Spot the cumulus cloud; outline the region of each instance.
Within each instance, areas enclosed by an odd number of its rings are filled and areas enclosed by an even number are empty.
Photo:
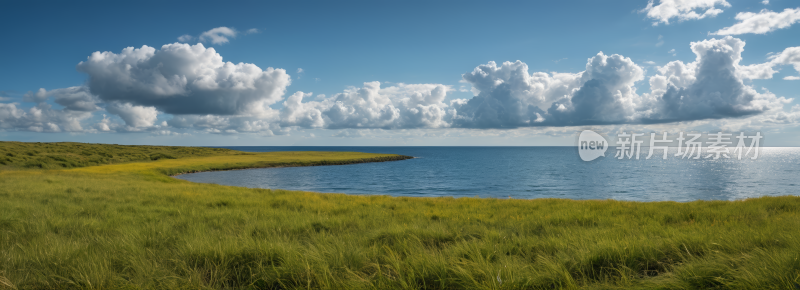
[[[721,29],[711,34],[722,35],[737,35],[750,33],[759,34],[765,34],[780,29],[786,28],[800,21],[800,8],[788,8],[779,13],[764,9],[757,13],[749,12],[740,12],[735,17],[739,22],[732,26]]]
[[[514,127],[531,125],[542,121],[537,121],[544,113],[543,108],[548,108],[556,101],[566,95],[570,95],[580,87],[580,74],[558,73],[538,73],[528,74],[528,65],[520,61],[513,62],[506,62],[499,66],[494,62],[478,66],[471,72],[463,75],[464,81],[471,84],[474,91],[479,93],[475,97],[469,100],[457,100],[451,104],[458,111],[457,125],[464,127]]]
[[[200,35],[199,39],[204,42],[210,42],[213,44],[224,44],[229,42],[229,38],[235,38],[238,33],[235,29],[230,28],[226,27],[218,27],[204,32]]]
[[[462,77],[480,93],[469,101],[455,101],[452,106],[458,111],[453,126],[473,128],[512,128],[528,126],[567,126],[591,124],[630,123],[636,107],[640,101],[635,92],[634,83],[644,78],[644,70],[628,58],[618,55],[607,56],[601,52],[589,59],[585,71],[576,74],[562,73],[546,73],[538,72],[529,74],[527,65],[521,61],[504,63],[500,66],[493,62],[480,66]]]
[[[129,127],[136,128],[150,127],[154,125],[158,115],[158,112],[155,107],[150,107],[134,105],[127,103],[112,103],[107,106],[106,109],[109,113],[115,114],[121,117]]]
[[[180,43],[163,45],[160,50],[147,46],[139,48],[127,47],[119,53],[107,52],[96,52],[77,65],[77,69],[89,76],[87,86],[91,92],[105,102],[117,102],[146,107],[154,107],[158,110],[170,114],[213,114],[217,115],[256,114],[269,110],[268,106],[280,100],[290,82],[290,78],[285,70],[269,68],[264,70],[253,64],[224,62],[222,57],[212,48],[206,48],[201,44],[191,45]]]
[[[740,65],[741,53],[744,49],[745,42],[728,36],[722,39],[712,39],[692,43],[691,47],[696,56],[696,60],[688,65],[676,60],[659,69],[659,74],[650,79],[652,94],[656,101],[655,108],[643,116],[642,121],[648,123],[737,117],[761,113],[770,110],[779,109],[790,100],[779,98],[770,93],[761,94],[749,86],[744,85]]]
[[[648,18],[654,19],[653,26],[657,26],[660,22],[669,25],[671,19],[675,18],[679,21],[693,20],[702,19],[708,17],[713,17],[723,12],[719,7],[728,7],[732,6],[725,0],[659,0],[659,5],[654,5],[654,1],[650,0],[645,8],[640,11],[646,14]]]
[[[761,94],[742,82],[740,60],[744,45],[743,41],[730,37],[722,39],[713,39],[692,43],[691,48],[697,57],[693,63],[674,61],[658,69],[658,74],[649,79],[652,92],[640,95],[636,93],[635,83],[644,79],[643,69],[628,58],[618,55],[606,55],[601,52],[588,60],[585,71],[575,74],[528,73],[526,65],[519,61],[498,66],[493,62],[480,66],[462,77],[480,92],[476,98],[452,103],[457,112],[453,125],[459,127],[496,128],[509,128],[527,126],[559,126],[655,123],[747,116],[781,108],[788,100],[777,97],[770,93]]]
[[[192,45],[175,43],[162,46],[161,50],[146,46],[136,49],[129,47],[119,53],[105,52],[95,52],[76,67],[89,76],[86,85],[47,91],[43,89],[25,94],[22,100],[38,104],[31,109],[21,109],[18,104],[3,104],[3,113],[0,128],[7,129],[42,131],[94,131],[98,132],[119,131],[150,131],[170,125],[180,128],[198,128],[213,131],[224,128],[223,132],[266,132],[272,130],[277,134],[283,134],[278,121],[278,111],[268,107],[281,100],[291,79],[285,70],[270,68],[263,70],[252,64],[223,62],[222,57],[212,48],[206,48],[202,44]],[[121,118],[125,124],[117,123],[104,114],[102,120],[86,129],[79,123],[92,117],[91,113],[102,109]],[[168,123],[156,124],[160,113],[172,114],[176,117]],[[53,109],[47,100],[64,107],[60,110]]]
[[[381,88],[380,82],[366,82],[362,88],[351,87],[341,93],[317,101],[301,102],[305,98],[310,98],[312,94],[296,93],[287,98],[280,116],[282,126],[297,126],[307,128],[382,128],[387,129],[410,128],[437,128],[449,126],[449,120],[455,112],[443,101],[447,93],[453,89],[448,86],[437,84],[402,84]]]
[[[782,79],[786,80],[800,80],[800,76],[787,76]]]

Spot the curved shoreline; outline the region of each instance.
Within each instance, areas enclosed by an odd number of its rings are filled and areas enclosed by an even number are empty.
[[[254,169],[271,168],[297,167],[320,166],[347,165],[354,164],[399,161],[417,158],[416,157],[403,155],[395,155],[391,156],[387,156],[367,158],[347,160],[333,161],[328,160],[314,161],[306,163],[289,162],[283,163],[263,164],[267,166],[257,166],[260,164],[253,164],[254,166],[249,166],[247,165],[239,167],[221,168],[212,168],[208,170],[192,170],[175,173],[170,173],[164,172],[167,176],[174,177],[181,175],[187,174],[207,172],[240,170]]]

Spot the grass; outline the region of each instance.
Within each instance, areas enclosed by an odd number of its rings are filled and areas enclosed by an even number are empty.
[[[606,200],[426,198],[348,195],[234,187],[192,183],[167,176],[184,172],[254,167],[336,164],[397,159],[402,156],[358,153],[307,152],[253,153],[198,148],[116,147],[93,145],[117,157],[116,151],[168,152],[174,159],[63,169],[28,169],[26,161],[42,157],[37,155],[8,164],[0,172],[0,288],[19,289],[799,289],[800,277],[800,198],[792,196],[759,198],[740,201],[652,202],[647,203]],[[13,143],[20,152],[45,151],[51,144]],[[203,157],[176,153],[192,149]]]
[[[250,155],[248,153],[219,148],[190,147],[150,146],[133,146],[75,143],[71,142],[51,143],[0,142],[0,169],[21,168],[57,169],[121,163],[137,161],[148,161],[164,159],[172,159],[203,156]]]

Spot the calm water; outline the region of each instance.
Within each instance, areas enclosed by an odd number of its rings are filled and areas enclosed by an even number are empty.
[[[355,194],[380,194],[398,196],[424,196],[485,197],[529,199],[537,198],[604,199],[647,201],[665,200],[680,201],[703,200],[730,200],[769,195],[799,195],[800,184],[800,148],[762,148],[758,160],[721,159],[717,160],[691,160],[676,158],[644,160],[647,155],[646,147],[639,160],[620,160],[612,158],[615,152],[613,146],[607,153],[608,157],[585,163],[580,160],[576,148],[570,147],[225,147],[237,150],[253,152],[284,151],[351,151],[410,155],[418,158],[402,161],[332,166],[254,169],[186,174],[177,177],[189,181],[259,188],[270,188]]]

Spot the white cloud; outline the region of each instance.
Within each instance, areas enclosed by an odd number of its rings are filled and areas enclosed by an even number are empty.
[[[510,128],[525,126],[564,126],[618,124],[647,124],[694,120],[727,118],[757,114],[781,108],[788,100],[769,93],[760,94],[742,82],[739,63],[745,42],[729,37],[692,43],[692,50],[697,56],[696,61],[688,64],[678,61],[671,62],[658,69],[657,75],[650,78],[651,92],[640,95],[636,93],[635,83],[644,78],[643,69],[627,58],[617,55],[608,56],[602,53],[590,58],[584,72],[565,76],[559,81],[554,81],[553,77],[545,73],[528,74],[526,65],[520,62],[514,63],[506,62],[500,67],[493,63],[480,66],[471,73],[463,75],[465,79],[481,92],[477,97],[452,104],[457,111],[453,127]]]
[[[762,4],[767,5],[769,4],[769,0],[765,0],[761,1]]]
[[[478,96],[463,103],[454,103],[457,113],[454,124],[459,127],[498,128],[512,128],[526,126],[558,126],[600,123],[631,122],[626,118],[633,115],[638,99],[633,86],[635,82],[644,79],[644,70],[628,58],[618,55],[607,56],[601,52],[588,60],[585,71],[575,74],[558,74],[538,73],[528,74],[527,65],[519,61],[515,63],[507,62],[500,67],[493,63],[480,66],[470,73],[464,75],[464,79],[470,83],[480,92]]]
[[[80,123],[92,116],[91,112],[67,110],[69,109],[56,110],[46,103],[41,103],[27,110],[27,111],[17,107],[18,104],[14,103],[6,104],[0,102],[0,129],[11,130],[18,130],[40,132],[60,132],[64,131],[71,132],[80,132],[85,130]]]
[[[246,34],[253,34],[261,32],[258,30],[260,29],[254,28],[250,28],[252,29],[248,29],[245,33]]]
[[[800,76],[787,76],[782,79],[784,80],[800,80]]]
[[[667,52],[671,54],[674,56],[676,56],[676,50],[674,49],[672,49]]]
[[[776,65],[770,61],[765,63],[748,65],[746,66],[738,66],[736,72],[738,77],[742,79],[770,79],[777,71],[772,68]]]
[[[542,108],[546,109],[565,95],[570,95],[580,87],[582,73],[573,74],[565,73],[553,73],[537,72],[529,75],[527,64],[520,61],[506,62],[499,66],[494,62],[478,66],[471,72],[463,75],[463,80],[471,85],[477,96],[469,100],[456,100],[452,105],[458,111],[458,118],[454,121],[462,127],[509,127],[530,126],[537,118],[536,114],[544,115]]]
[[[720,35],[737,35],[750,33],[759,34],[765,34],[780,29],[786,28],[800,21],[800,8],[788,8],[779,13],[764,9],[757,13],[749,12],[739,12],[735,18],[740,21],[732,26],[721,29],[713,34]]]
[[[23,130],[39,132],[81,132],[86,131],[80,123],[92,117],[92,112],[101,109],[96,105],[97,99],[89,93],[87,88],[81,86],[46,91],[43,87],[35,92],[28,92],[23,97],[23,101],[37,104],[29,109],[21,109],[17,103],[4,104],[0,102],[0,129],[9,130]],[[51,98],[64,108],[55,110],[46,101]]]
[[[268,106],[280,100],[290,82],[289,75],[282,69],[268,68],[264,70],[253,64],[224,62],[221,56],[212,48],[207,48],[200,44],[192,45],[175,43],[162,46],[160,50],[147,46],[136,49],[132,47],[125,48],[118,54],[110,52],[96,52],[77,65],[77,69],[89,75],[87,85],[91,92],[105,102],[120,102],[138,106],[153,107],[160,111],[170,114],[209,114],[224,115],[243,114],[256,115],[269,111]]]
[[[447,92],[454,90],[448,86],[437,84],[402,84],[381,88],[380,82],[366,82],[362,88],[351,87],[340,93],[319,101],[301,102],[303,98],[308,98],[312,94],[295,93],[284,102],[284,108],[281,112],[281,126],[298,126],[308,128],[384,128],[388,129],[407,128],[436,128],[449,126],[449,120],[455,112],[454,110],[446,111],[448,105],[443,102]]]
[[[287,133],[291,130],[280,127],[278,111],[272,110],[268,114],[256,117],[252,116],[230,116],[208,115],[177,115],[172,119],[166,122],[168,125],[176,128],[180,128],[201,130],[207,133],[222,134],[255,133],[264,133],[269,136],[274,135],[282,135]]]
[[[728,7],[732,6],[725,0],[659,0],[659,5],[654,5],[654,1],[650,0],[645,8],[639,12],[646,12],[648,18],[654,19],[653,26],[656,26],[660,23],[669,24],[670,19],[677,18],[679,22],[681,21],[701,19],[708,17],[713,17],[723,12],[719,7]]]
[[[781,53],[775,54],[769,57],[772,63],[776,65],[792,65],[794,69],[798,72],[800,72],[800,46],[796,47],[791,47],[787,48],[783,51]]]
[[[101,121],[95,124],[95,127],[98,131],[103,132],[108,132],[112,131],[112,127],[115,127],[115,123],[114,125],[105,113],[101,116],[103,117]]]
[[[117,102],[107,105],[106,110],[110,113],[115,114],[121,117],[129,127],[136,128],[144,128],[153,126],[157,120],[158,112],[155,107],[150,107],[134,105],[127,103],[115,103]]]
[[[770,63],[745,66],[739,65],[745,42],[731,37],[694,42],[690,46],[697,57],[693,63],[674,61],[657,68],[657,74],[649,79],[650,92],[637,94],[636,83],[644,80],[644,70],[630,59],[620,55],[607,55],[601,52],[588,60],[584,71],[576,73],[528,72],[528,67],[524,62],[486,63],[461,76],[475,94],[475,98],[444,101],[453,88],[438,84],[399,84],[383,87],[380,82],[367,82],[361,87],[350,87],[343,92],[329,97],[297,92],[284,99],[282,110],[272,110],[260,117],[207,115],[201,116],[177,116],[169,122],[173,127],[204,129],[210,132],[268,132],[272,134],[286,134],[294,128],[355,129],[475,128],[500,129],[536,126],[548,127],[620,124],[653,124],[700,120],[744,117],[778,110],[789,101],[768,92],[759,93],[742,82],[744,78],[770,77],[771,63],[792,63],[794,50],[774,55]]]
[[[785,65],[792,65],[797,72],[800,72],[800,47],[790,47],[779,53],[770,53],[768,57],[769,61],[764,63],[748,65],[746,66],[738,66],[736,71],[738,76],[743,79],[770,79],[779,71],[775,69],[776,66]]]
[[[237,31],[231,28],[225,27],[218,27],[204,32],[200,35],[199,39],[204,42],[210,42],[213,44],[221,44],[228,43],[230,38],[235,38],[238,33]]]
[[[307,128],[320,128],[325,126],[325,121],[321,110],[323,109],[320,102],[309,102],[303,103],[302,100],[311,96],[313,94],[311,93],[306,94],[302,92],[296,92],[286,99],[283,104],[284,107],[281,111],[281,123],[285,126],[299,126]]]
[[[186,34],[179,36],[178,39],[179,42],[188,42],[194,39],[194,37],[190,35]]]
[[[29,109],[20,108],[18,103],[0,104],[0,129],[45,132],[150,132],[154,134],[175,135],[173,129],[194,130],[217,134],[259,133],[267,136],[288,134],[299,129],[340,129],[338,137],[358,136],[351,129],[380,130],[481,128],[502,130],[523,127],[544,127],[563,128],[573,126],[611,125],[630,126],[678,122],[705,122],[712,119],[726,126],[745,126],[727,119],[747,119],[749,126],[793,122],[800,119],[800,111],[781,114],[783,106],[792,100],[780,98],[765,90],[760,94],[742,80],[772,78],[778,65],[792,65],[800,73],[800,47],[790,47],[779,53],[770,55],[765,63],[740,65],[745,44],[742,40],[728,36],[722,39],[712,39],[690,43],[696,58],[693,62],[674,61],[656,68],[656,75],[646,79],[644,69],[629,58],[615,54],[607,55],[601,52],[588,59],[584,70],[576,73],[530,72],[524,62],[485,63],[462,75],[461,91],[473,91],[474,98],[445,100],[455,89],[446,85],[366,82],[360,87],[349,87],[340,93],[328,96],[297,92],[283,99],[291,80],[285,70],[270,68],[263,70],[253,64],[224,62],[213,48],[179,43],[163,45],[160,50],[146,46],[136,49],[129,47],[119,53],[95,52],[76,67],[89,76],[86,85],[47,91],[43,89],[25,94],[22,100],[37,104]],[[92,112],[104,109],[109,113],[119,116],[122,121],[107,116],[92,118]],[[649,92],[637,93],[637,85],[646,80],[650,88]],[[172,114],[174,118],[157,124],[160,113]],[[64,107],[60,110],[52,109],[49,100]],[[84,128],[90,119],[94,120],[88,130]],[[281,103],[281,110],[269,107]],[[800,79],[786,76],[786,80]]]
[[[659,70],[659,74],[650,79],[652,95],[658,103],[658,107],[643,116],[644,122],[654,122],[670,120],[690,120],[713,119],[751,115],[781,108],[789,100],[778,98],[773,94],[769,93],[760,94],[751,87],[743,84],[740,62],[745,42],[729,36],[722,39],[712,39],[691,43],[692,50],[697,56],[695,62],[685,64],[679,61],[674,61]]]
[[[286,98],[280,111],[273,110],[264,116],[177,115],[167,123],[172,127],[201,129],[214,133],[224,133],[230,130],[238,132],[265,132],[271,135],[286,134],[294,128],[325,128],[329,129],[350,128],[377,128],[392,129],[415,128],[443,128],[449,126],[456,111],[443,101],[447,93],[453,89],[445,85],[433,84],[402,84],[381,88],[380,82],[366,82],[362,88],[350,87],[341,93],[328,97],[319,94],[315,99],[312,93],[297,92]]]
[[[661,35],[658,36],[658,42],[654,45],[657,47],[659,47],[663,45],[664,43],[663,36]]]

